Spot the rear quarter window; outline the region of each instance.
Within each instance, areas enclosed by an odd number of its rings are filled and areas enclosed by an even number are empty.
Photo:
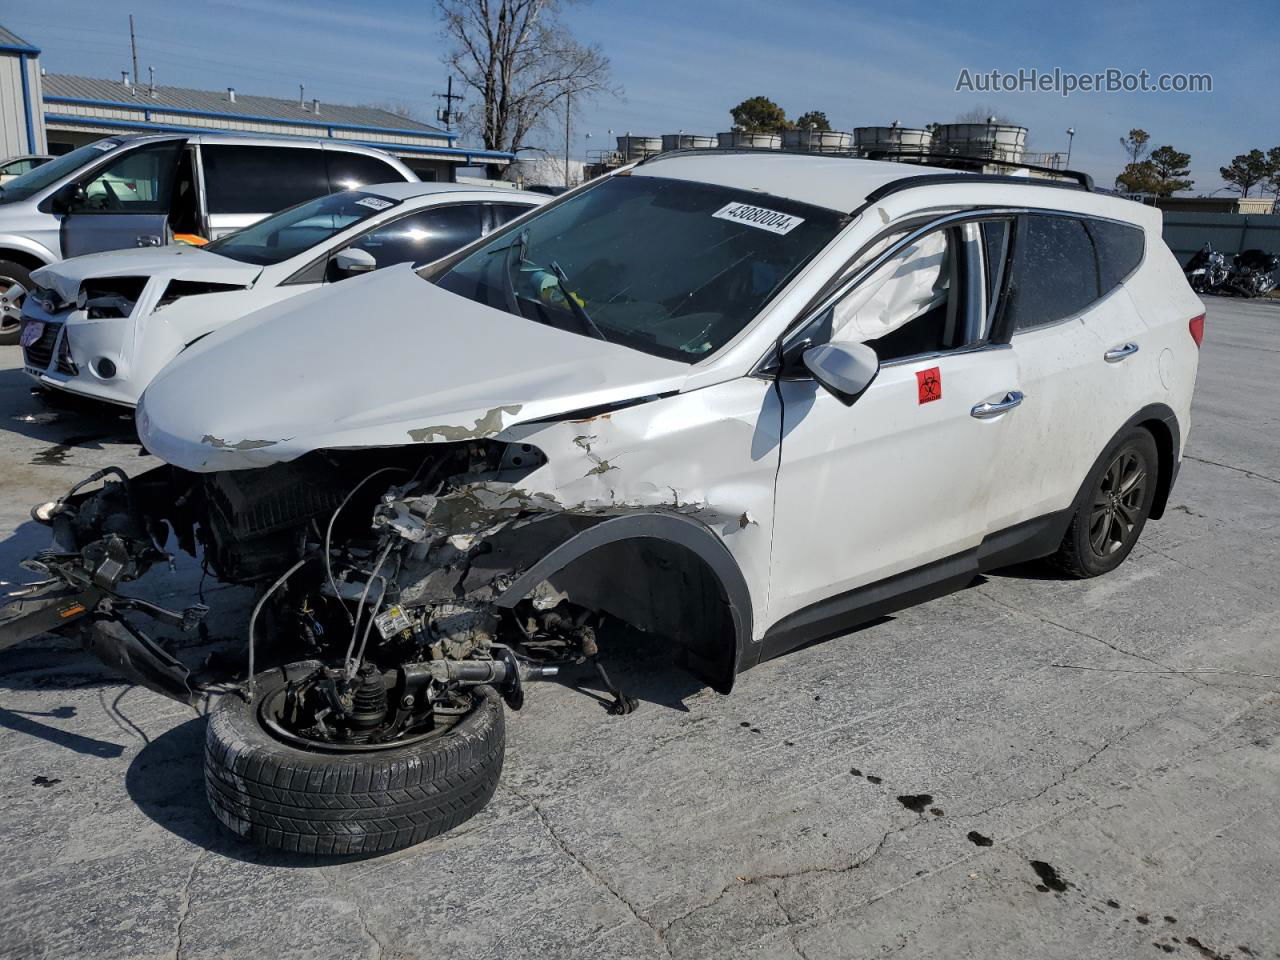
[[[349,190],[372,184],[402,182],[406,179],[402,173],[386,161],[374,156],[330,148],[325,151],[327,159],[330,188],[334,191]]]
[[[1114,222],[1089,220],[1085,222],[1096,248],[1099,269],[1101,294],[1105,295],[1118,286],[1138,267],[1144,255],[1145,240],[1143,231],[1139,228]]]
[[[269,214],[331,192],[323,152],[320,148],[231,145],[202,145],[201,153],[205,182],[206,200],[210,214]]]
[[[1029,215],[1020,218],[1009,273],[1006,308],[1012,319],[1014,332],[1032,329],[1054,323],[1081,311],[1100,297],[1097,261],[1093,243],[1081,219],[1049,215]]]

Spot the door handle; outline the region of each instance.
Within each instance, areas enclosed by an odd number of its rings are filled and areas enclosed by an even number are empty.
[[[162,245],[162,238],[157,235],[140,235],[136,237],[136,245],[140,247],[157,247]]]
[[[978,419],[992,419],[1020,405],[1024,399],[1024,395],[1021,391],[1012,390],[1007,392],[1004,398],[996,402],[985,401],[974,406],[971,410],[971,416]]]
[[[1109,350],[1104,353],[1104,360],[1109,363],[1116,363],[1139,351],[1139,345],[1131,341]]]

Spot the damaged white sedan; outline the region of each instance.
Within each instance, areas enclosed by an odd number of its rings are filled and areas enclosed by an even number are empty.
[[[201,247],[178,245],[114,251],[77,257],[35,270],[31,277],[35,285],[22,304],[20,335],[26,372],[41,388],[132,407],[161,368],[194,342],[255,310],[354,276],[398,263],[435,261],[547,201],[546,197],[523,191],[463,184],[414,182],[371,185],[306,201]]]
[[[1115,569],[1168,500],[1185,440],[1204,314],[1163,241],[1158,211],[1091,192],[1088,186],[817,156],[700,151],[662,156],[593,182],[429,268],[394,267],[264,311],[189,348],[149,386],[136,415],[143,445],[168,465],[139,476],[99,475],[33,514],[53,529],[53,545],[30,563],[47,576],[7,607],[6,641],[54,628],[80,631],[89,647],[131,679],[184,701],[204,685],[141,629],[147,618],[180,630],[198,624],[205,609],[166,610],[128,595],[127,584],[167,557],[170,538],[223,581],[260,587],[246,634],[248,679],[218,703],[207,730],[206,779],[212,809],[232,830],[259,843],[317,854],[395,849],[451,828],[479,809],[493,793],[503,760],[503,704],[519,708],[525,681],[608,655],[609,617],[669,640],[680,661],[720,692],[762,660],[968,583],[983,570],[1050,555],[1066,575],[1088,577]],[[619,714],[636,704],[599,669]]]

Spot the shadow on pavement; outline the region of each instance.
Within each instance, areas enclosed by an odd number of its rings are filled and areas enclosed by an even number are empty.
[[[229,859],[260,865],[291,868],[314,868],[369,859],[386,854],[335,856],[300,855],[260,848],[239,839],[217,820],[208,805],[204,788],[203,757],[206,718],[198,717],[181,724],[153,740],[136,755],[126,774],[126,789],[138,808],[155,823],[192,844]]]
[[[122,444],[138,444],[132,410],[33,387],[30,379],[20,368],[0,369],[0,392],[9,416],[0,419],[0,428],[35,440],[48,441],[53,447],[101,449],[103,443]],[[42,453],[32,462],[43,463],[40,457],[53,454]]]
[[[1046,581],[1065,581],[1074,579],[1042,558],[990,571],[981,578],[980,582],[985,582],[985,578],[991,577],[1007,579],[1016,579]]]
[[[613,682],[623,693],[640,701],[682,712],[689,712],[684,700],[705,688],[706,684],[674,659],[678,645],[661,637],[651,635],[611,620],[601,631],[599,640],[600,654],[599,659]],[[596,701],[606,710],[613,704],[613,699],[590,663],[564,666],[554,681]]]
[[[0,728],[38,738],[80,754],[102,758],[114,758],[123,755],[124,747],[118,744],[61,730],[29,718],[43,714],[29,714],[0,707]],[[42,715],[62,717],[63,713],[61,709]]]

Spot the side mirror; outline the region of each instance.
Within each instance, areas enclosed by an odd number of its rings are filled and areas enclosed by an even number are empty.
[[[373,271],[377,268],[376,260],[370,253],[365,250],[353,247],[349,247],[337,253],[334,258],[335,270],[344,275],[353,275]]]
[[[871,385],[880,370],[880,362],[873,348],[863,343],[834,342],[810,348],[803,355],[803,362],[818,383],[846,406],[850,406]]]
[[[87,194],[84,187],[79,183],[73,182],[65,185],[53,194],[51,206],[52,210],[57,213],[68,213],[83,206],[87,198]]]

